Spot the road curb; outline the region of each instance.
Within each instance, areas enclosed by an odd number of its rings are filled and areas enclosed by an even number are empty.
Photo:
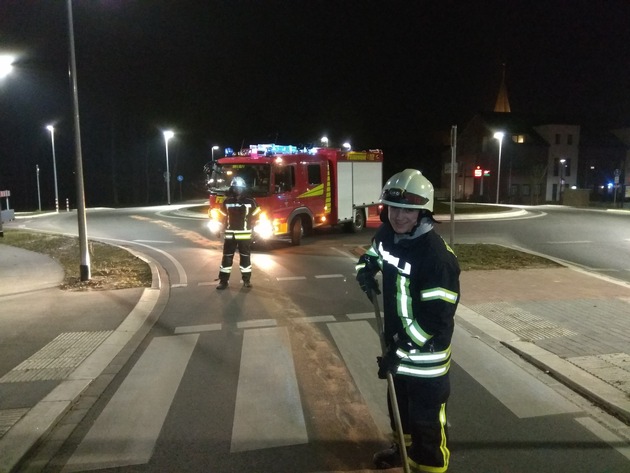
[[[532,343],[518,340],[519,341],[502,341],[501,343],[522,357],[530,363],[548,373],[576,392],[582,395],[625,422],[630,424],[630,400],[625,393],[556,355]]]

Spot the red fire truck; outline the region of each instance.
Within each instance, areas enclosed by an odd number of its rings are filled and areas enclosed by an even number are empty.
[[[383,154],[381,150],[349,151],[332,148],[301,148],[294,146],[261,144],[251,146],[236,153],[228,148],[224,156],[206,165],[207,181],[209,193],[209,227],[214,234],[220,231],[220,216],[218,209],[223,201],[233,178],[239,176],[245,180],[250,195],[255,198],[262,211],[254,230],[256,240],[276,237],[289,237],[293,245],[300,245],[302,236],[310,234],[314,228],[325,226],[344,225],[348,231],[359,232],[364,228],[369,212],[376,213],[382,184],[382,168]]]

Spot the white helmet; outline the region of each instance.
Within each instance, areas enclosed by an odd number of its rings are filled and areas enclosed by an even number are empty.
[[[246,187],[246,184],[244,179],[241,176],[237,176],[233,178],[231,182],[230,187],[237,188],[242,188],[243,191]]]
[[[381,203],[394,207],[414,209],[425,209],[433,213],[434,199],[434,191],[433,186],[429,180],[423,176],[420,171],[412,169],[407,169],[394,175],[388,180],[383,188],[380,199]]]

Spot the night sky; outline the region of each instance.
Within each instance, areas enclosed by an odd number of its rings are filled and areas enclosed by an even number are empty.
[[[505,63],[506,80],[512,112],[561,115],[575,122],[615,126],[630,125],[630,3],[626,0],[381,1],[251,0],[73,0],[86,205],[125,205],[164,202],[165,148],[161,130],[173,129],[177,135],[169,144],[171,173],[183,176],[182,197],[204,197],[203,166],[209,159],[212,145],[237,148],[255,143],[316,144],[326,134],[335,145],[350,141],[355,149],[382,148],[385,152],[385,176],[413,165],[436,181],[439,175],[442,138],[456,124],[460,130],[475,113],[493,110]],[[0,52],[19,55],[12,74],[0,81],[0,187],[12,190],[11,206],[17,210],[38,209],[35,165],[39,165],[42,208],[54,206],[51,139],[45,125],[54,124],[59,191],[63,203],[68,196],[74,208],[74,130],[69,71],[67,0],[0,0]],[[175,180],[170,187],[177,202],[181,189]]]

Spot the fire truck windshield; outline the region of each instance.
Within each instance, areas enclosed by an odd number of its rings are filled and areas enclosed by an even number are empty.
[[[208,189],[210,193],[223,195],[226,194],[234,177],[240,177],[244,179],[249,193],[253,196],[267,196],[270,192],[270,166],[266,164],[215,164],[212,169],[211,173],[208,177]]]

